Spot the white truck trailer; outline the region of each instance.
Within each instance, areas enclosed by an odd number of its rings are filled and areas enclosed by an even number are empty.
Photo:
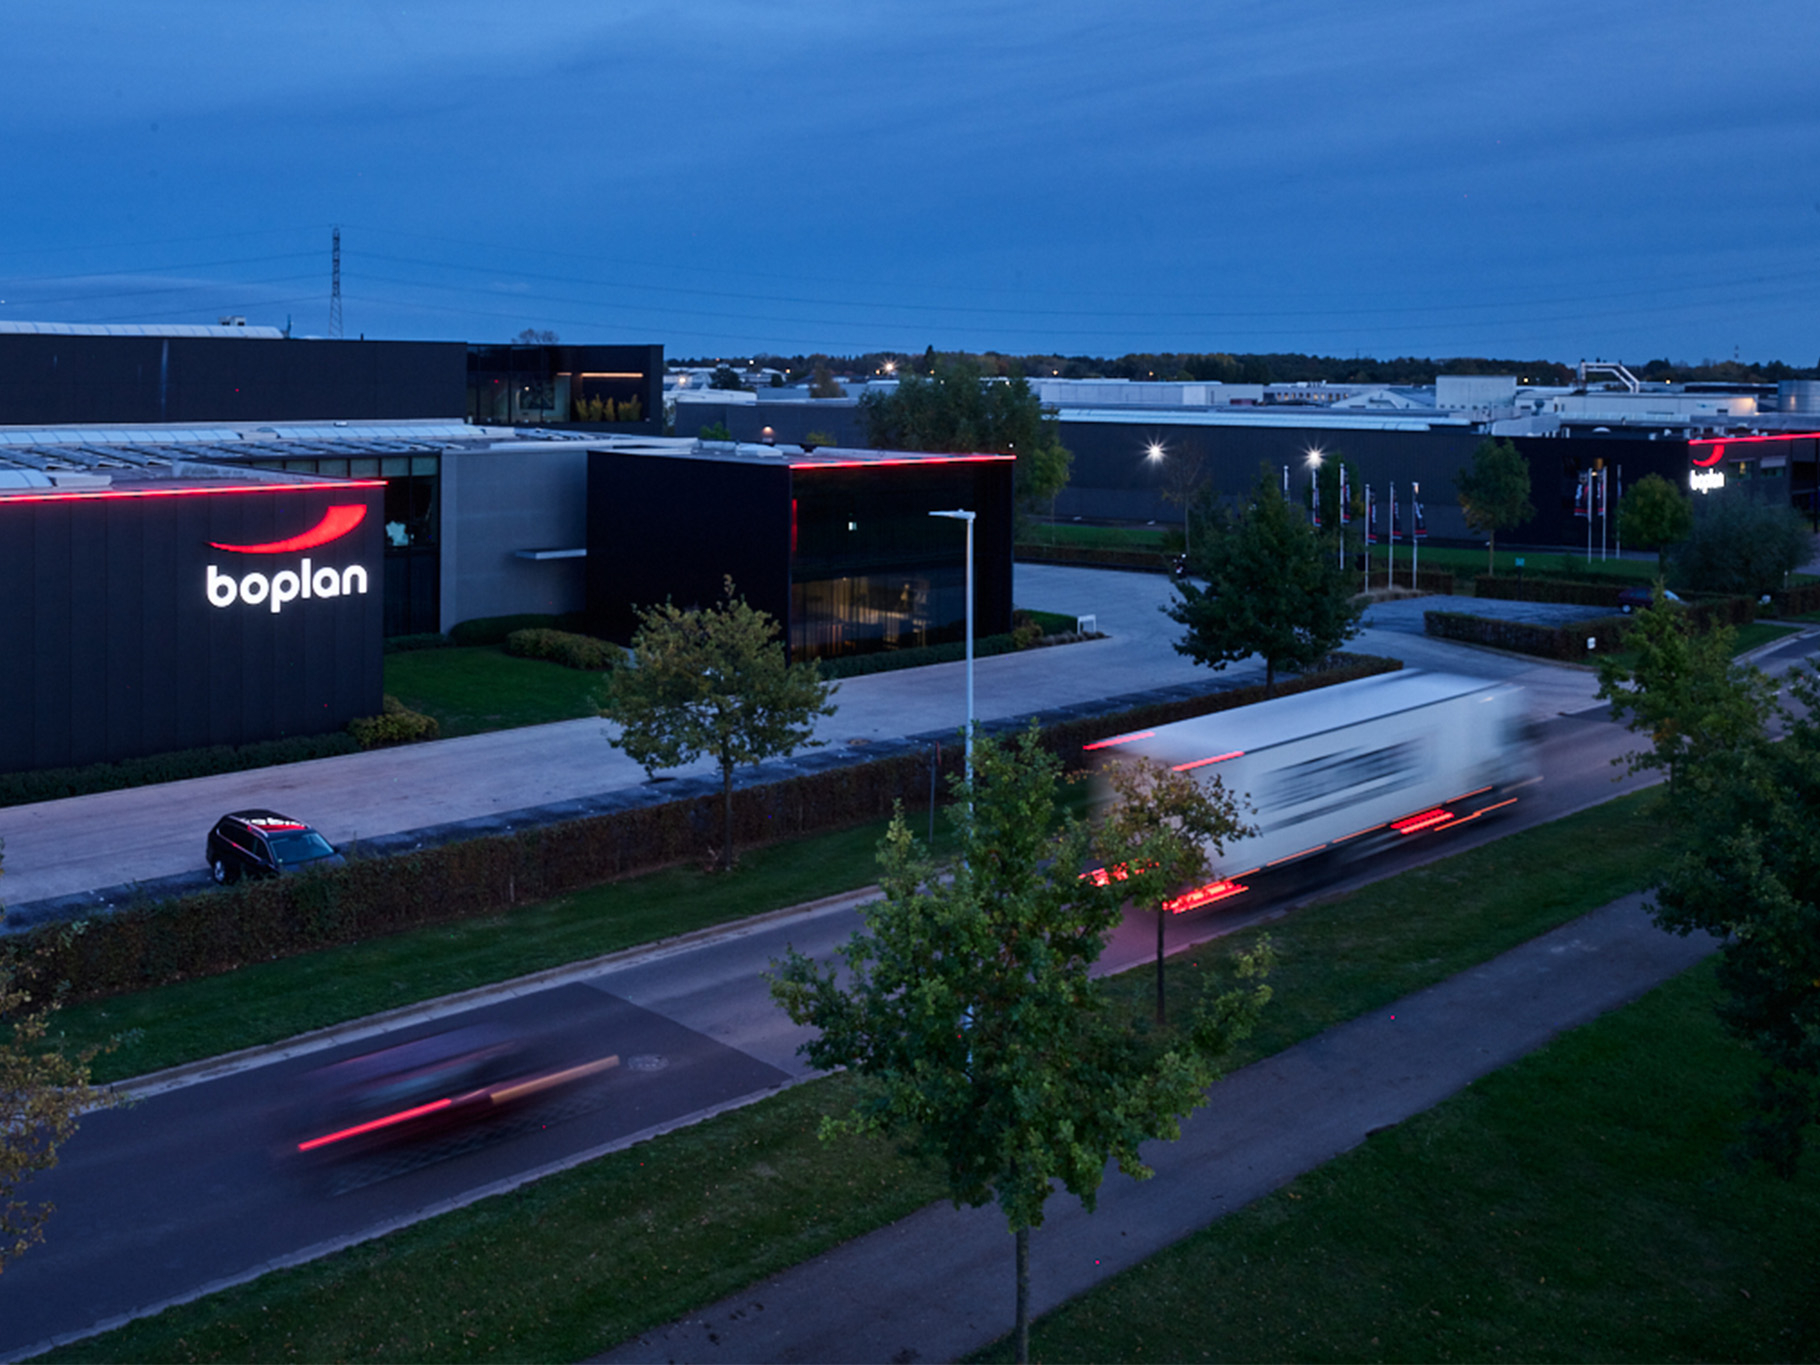
[[[1147,759],[1208,781],[1216,777],[1239,801],[1255,834],[1228,844],[1209,883],[1180,894],[1168,907],[1178,912],[1227,899],[1248,889],[1247,879],[1315,857],[1365,853],[1414,836],[1475,820],[1515,803],[1518,789],[1534,779],[1528,753],[1521,688],[1440,673],[1402,671],[1297,694],[1115,737],[1088,746],[1103,763]]]

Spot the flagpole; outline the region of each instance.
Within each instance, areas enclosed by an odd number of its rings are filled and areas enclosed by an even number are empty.
[[[1417,534],[1419,497],[1419,481],[1412,481],[1412,506],[1411,525],[1412,547],[1412,568],[1411,589],[1419,592],[1419,538]]]

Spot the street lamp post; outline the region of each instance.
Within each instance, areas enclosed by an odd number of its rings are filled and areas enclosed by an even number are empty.
[[[929,512],[930,516],[964,521],[966,525],[965,609],[966,721],[964,733],[964,763],[965,779],[970,786],[972,777],[972,758],[975,705],[974,694],[974,525],[976,514],[973,510],[953,509]]]

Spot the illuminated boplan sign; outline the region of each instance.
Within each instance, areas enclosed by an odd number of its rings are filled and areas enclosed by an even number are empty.
[[[210,562],[205,569],[205,593],[213,607],[224,609],[240,604],[267,608],[276,614],[291,602],[366,594],[370,588],[367,569],[361,565],[318,564],[301,551],[321,549],[348,535],[363,522],[367,509],[361,504],[332,505],[313,528],[286,539],[249,545],[210,542],[211,548],[239,555],[266,556],[301,555],[293,564],[238,574]]]
[[[1704,493],[1723,487],[1726,481],[1724,471],[1714,468],[1707,469],[1696,468],[1689,471],[1689,483],[1692,490]]]

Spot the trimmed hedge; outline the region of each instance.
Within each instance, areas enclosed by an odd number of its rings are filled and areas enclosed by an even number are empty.
[[[545,660],[573,669],[584,671],[604,671],[622,665],[628,652],[620,646],[593,636],[546,628],[529,628],[514,631],[506,637],[504,644],[506,653],[522,657]]]
[[[444,845],[392,858],[356,859],[340,869],[198,893],[88,921],[78,933],[63,925],[43,926],[0,942],[0,949],[32,990],[67,983],[67,999],[91,999],[233,970],[241,965],[461,918],[509,913],[512,907],[660,866],[710,858],[720,833],[720,797],[714,794]],[[932,755],[895,756],[734,791],[734,838],[749,846],[860,823],[889,814],[899,802],[907,810],[927,809]],[[1263,697],[1261,685],[1054,725],[1043,732],[1044,742],[1072,767],[1081,767],[1082,745],[1117,734],[1251,703]],[[1277,696],[1401,669],[1398,660],[1336,655],[1334,667],[1279,683]],[[940,748],[942,772],[958,776],[964,752],[958,743]]]
[[[348,731],[363,751],[435,739],[440,735],[439,722],[433,717],[408,708],[390,694],[384,696],[382,715],[358,718],[349,723]]]
[[[1772,609],[1775,615],[1782,617],[1799,616],[1820,610],[1820,583],[1809,583],[1791,587],[1772,595]]]
[[[1505,576],[1479,575],[1474,580],[1475,597],[1497,600],[1515,600],[1555,604],[1569,604],[1617,609],[1619,593],[1627,584],[1615,581],[1602,583],[1528,576],[1520,578]]]
[[[1459,612],[1428,611],[1424,614],[1426,634],[1566,662],[1585,662],[1589,657],[1619,651],[1634,619],[1620,614],[1551,626],[1502,620]],[[1709,630],[1716,626],[1737,627],[1755,620],[1756,605],[1751,599],[1739,597],[1713,597],[1685,604],[1685,609],[1698,630]],[[1589,635],[1596,641],[1591,651],[1585,646]]]
[[[342,755],[358,752],[360,746],[348,733],[340,731],[331,734],[184,750],[109,763],[0,774],[0,807],[33,803]]]
[[[886,650],[840,658],[816,660],[823,679],[835,680],[965,659],[965,641],[953,641],[941,644]],[[975,658],[983,658],[1014,652],[1020,647],[1011,633],[980,637],[975,640]]]
[[[1431,636],[1493,647],[1565,662],[1584,662],[1590,653],[1603,654],[1617,651],[1632,622],[1624,616],[1603,617],[1554,626],[1481,617],[1459,612],[1425,611],[1425,632]],[[1592,652],[1585,647],[1589,634],[1596,642]]]

